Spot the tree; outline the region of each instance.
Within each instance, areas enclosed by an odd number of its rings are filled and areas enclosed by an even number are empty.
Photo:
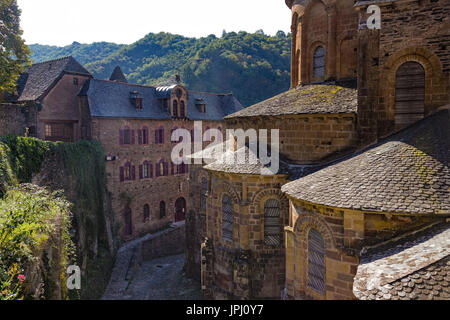
[[[24,40],[21,37],[23,32],[20,28],[20,17],[21,11],[18,7],[16,0],[0,0],[0,92],[3,91],[9,92],[13,91],[20,74],[30,63],[30,51]]]
[[[285,32],[281,30],[280,30],[276,33],[276,37],[280,38],[284,38],[287,37]]]

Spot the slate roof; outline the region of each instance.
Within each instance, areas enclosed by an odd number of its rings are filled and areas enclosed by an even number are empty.
[[[414,214],[450,214],[450,170],[449,166],[450,150],[450,106],[441,110],[406,129],[355,155],[338,163],[283,186],[282,191],[295,198],[318,204],[336,207],[377,212],[407,213]]]
[[[80,92],[80,95],[87,95],[91,116],[96,117],[126,118],[141,119],[171,119],[170,112],[164,108],[161,98],[166,95],[161,93],[161,88],[117,82],[103,80],[91,79]],[[225,116],[242,108],[242,106],[236,98],[231,95],[224,95],[204,93],[189,91],[188,107],[187,116],[190,120],[215,120],[220,121]],[[137,110],[130,101],[130,92],[137,91],[143,99],[143,110]],[[195,98],[203,98],[206,102],[206,113],[202,113],[195,107]],[[163,92],[167,92],[171,88],[167,87]]]
[[[418,233],[408,234],[393,242],[386,243],[373,250],[368,250],[362,254],[353,286],[353,291],[356,297],[363,300],[409,300],[413,299],[430,300],[450,299],[450,224],[446,223],[433,226]]]
[[[302,86],[287,91],[269,99],[227,116],[228,119],[242,117],[269,116],[307,114],[329,114],[356,113],[357,109],[357,90],[352,84],[346,87],[334,84],[314,84]]]
[[[121,82],[128,83],[128,82],[120,67],[121,66],[116,66],[111,75],[109,80],[112,81],[116,81]]]
[[[375,4],[389,3],[397,1],[395,0],[358,0],[360,1],[356,1],[354,7],[363,6]]]
[[[71,56],[58,59],[35,64],[30,67],[23,73],[21,75],[18,81],[18,102],[34,101],[40,99],[48,92],[64,73],[71,73],[92,76],[89,72]]]
[[[263,164],[258,157],[258,152],[253,151],[253,149],[245,146],[235,151],[226,150],[221,154],[214,156],[215,161],[204,167],[207,170],[230,173],[239,174],[262,175],[271,175],[282,174],[289,175],[289,165],[281,159],[279,159],[279,167],[277,171],[274,171],[275,168],[271,168],[270,164]],[[273,161],[277,161],[274,157]],[[206,148],[205,150],[210,153]]]

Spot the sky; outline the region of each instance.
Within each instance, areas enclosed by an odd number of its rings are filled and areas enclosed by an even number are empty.
[[[201,37],[213,34],[220,37],[223,31],[241,31],[254,32],[262,28],[266,34],[274,35],[278,30],[290,32],[290,11],[283,0],[148,0],[18,0],[18,5],[22,11],[21,26],[24,32],[23,36],[28,45],[37,43],[41,44],[62,46],[71,44],[75,41],[82,43],[89,43],[101,41],[112,42],[120,44],[130,44],[140,39],[149,33],[157,33],[162,31],[192,37]]]

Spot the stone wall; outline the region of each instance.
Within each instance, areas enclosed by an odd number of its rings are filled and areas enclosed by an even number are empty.
[[[359,126],[363,139],[363,143],[368,143],[379,137],[385,136],[403,127],[395,124],[395,98],[396,72],[403,63],[411,61],[421,64],[425,71],[425,115],[450,102],[450,47],[448,41],[450,34],[450,0],[405,1],[401,0],[381,6],[381,14],[382,24],[380,30],[372,30],[364,29],[359,31],[359,65],[358,70],[359,108],[358,114]],[[360,23],[364,23],[367,19],[366,6],[362,6],[360,10]]]
[[[111,193],[112,209],[115,215],[116,227],[124,240],[129,240],[159,229],[170,223],[175,221],[175,203],[177,199],[184,198],[187,203],[189,196],[189,179],[188,172],[183,174],[172,173],[171,166],[171,154],[175,143],[170,142],[170,131],[175,127],[192,130],[194,122],[185,120],[148,120],[126,119],[92,118],[92,137],[102,143],[106,156],[117,157],[117,159],[106,163],[107,185]],[[120,169],[129,161],[135,169],[135,180],[120,181]],[[134,144],[125,145],[120,143],[120,131],[127,126],[134,132]],[[128,205],[132,213],[132,236],[125,235],[124,213]],[[139,175],[139,166],[148,161],[152,167],[153,175],[149,178],[141,179]],[[139,144],[137,131],[145,126],[149,127],[149,144]],[[156,176],[155,168],[161,160],[169,164],[168,176]],[[164,144],[155,144],[155,130],[163,126],[165,134]],[[221,121],[203,121],[203,127],[217,128],[223,126]],[[161,218],[159,209],[161,200],[165,202],[166,208],[166,215]],[[144,205],[150,206],[150,216],[148,220],[144,219]],[[187,204],[186,213],[191,209]]]
[[[13,104],[3,104],[3,102],[0,106],[0,136],[9,135],[7,134],[23,135],[25,134],[26,122],[27,124],[24,109],[21,105]]]
[[[314,162],[318,162],[322,160],[336,158],[354,149],[358,143],[358,136],[356,130],[356,114],[314,115],[305,115],[300,115],[271,117],[245,118],[241,118],[226,120],[227,129],[242,129],[246,130],[250,128],[257,130],[262,129],[267,129],[270,143],[270,129],[279,129],[280,155],[294,163],[306,164]]]
[[[325,0],[317,1],[296,1],[292,7],[292,24],[291,29],[293,37],[292,52],[292,87],[314,81],[356,78],[357,64],[357,42],[358,16],[353,6],[354,0]],[[321,45],[325,51],[325,74],[324,78],[314,78],[313,73],[313,60],[314,52]]]
[[[140,247],[142,260],[151,260],[156,258],[180,254],[185,252],[186,233],[185,222],[180,222],[172,225],[167,229],[159,232],[151,236],[146,240],[142,242]]]
[[[406,215],[394,215],[387,213],[375,213],[353,210],[340,209],[309,203],[295,199],[291,199],[290,206],[290,224],[285,228],[286,236],[286,291],[288,299],[355,299],[353,292],[353,280],[357,270],[361,251],[364,247],[376,245],[394,237],[444,219],[442,218],[419,216],[415,217]],[[325,270],[326,282],[325,293],[320,293],[308,286],[308,234],[311,229],[318,230],[324,239],[325,249]]]
[[[215,172],[212,173],[208,191],[209,194],[206,213],[206,240],[202,245],[202,286],[205,298],[214,299],[280,299],[284,284],[285,273],[284,260],[284,243],[283,226],[288,223],[288,201],[280,190],[282,184],[286,182],[284,176],[233,175]],[[269,199],[277,199],[280,203],[280,244],[274,246],[265,244],[264,237],[264,203]],[[233,199],[233,231],[232,242],[223,238],[222,229],[222,198],[226,194]]]

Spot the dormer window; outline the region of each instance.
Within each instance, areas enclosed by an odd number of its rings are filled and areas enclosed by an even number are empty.
[[[202,99],[196,99],[196,106],[201,113],[206,113],[206,104],[204,100]]]
[[[132,104],[136,109],[137,110],[143,110],[143,99],[141,95],[138,91],[134,91],[130,92],[130,100]]]

